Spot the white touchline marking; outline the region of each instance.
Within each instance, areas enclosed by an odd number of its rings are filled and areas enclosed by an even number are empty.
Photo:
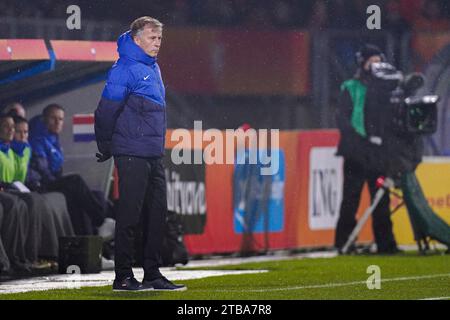
[[[421,300],[450,300],[450,296],[446,297],[438,297],[428,298],[418,299]]]
[[[70,278],[71,275],[55,275],[42,277],[38,277],[33,279],[25,279],[8,281],[0,283],[0,300],[2,294],[19,293],[34,291],[43,291],[55,289],[77,289],[75,288],[68,288],[68,285],[75,284],[81,288],[90,287],[94,287],[111,285],[114,279],[114,272],[109,271],[98,274],[81,274],[79,279],[75,281]],[[199,279],[210,277],[230,275],[249,274],[254,274],[268,272],[267,270],[181,270],[177,270],[173,268],[162,269],[163,273],[172,281]],[[138,279],[143,278],[143,271],[134,269],[135,274]]]
[[[332,283],[316,285],[296,286],[292,287],[278,288],[252,289],[221,290],[205,290],[203,291],[226,292],[243,292],[241,291],[250,292],[261,292],[274,291],[297,290],[306,289],[323,288],[327,288],[348,286],[357,285],[361,284],[366,285],[366,280],[362,281],[358,281],[339,283]],[[409,277],[401,277],[395,278],[381,279],[381,282],[406,281],[411,280],[429,279],[432,278],[446,277],[450,277],[450,273],[442,274],[428,275]],[[201,289],[197,291],[202,291]]]

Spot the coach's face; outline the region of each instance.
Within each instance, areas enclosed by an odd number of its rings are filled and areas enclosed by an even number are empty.
[[[45,121],[47,128],[50,132],[54,134],[58,134],[62,132],[63,128],[64,120],[64,111],[59,109],[52,109],[46,118]]]
[[[140,31],[138,32],[134,38],[135,43],[144,50],[145,53],[152,57],[157,57],[161,45],[162,37],[162,30],[159,28],[145,27]]]

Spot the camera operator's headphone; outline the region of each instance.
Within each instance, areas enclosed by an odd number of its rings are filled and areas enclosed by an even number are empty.
[[[358,67],[362,68],[364,63],[371,57],[374,56],[380,56],[382,62],[386,62],[386,57],[379,47],[376,46],[371,44],[366,44],[358,50],[355,55],[355,57],[356,63]]]

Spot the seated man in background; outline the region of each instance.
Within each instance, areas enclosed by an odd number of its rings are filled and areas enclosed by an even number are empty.
[[[44,201],[48,206],[49,210],[42,211],[42,225],[41,242],[39,246],[39,257],[45,258],[51,261],[57,261],[59,244],[59,237],[69,236],[73,236],[74,234],[64,195],[58,192],[42,193],[41,195]],[[14,139],[11,144],[11,147],[15,153],[17,169],[16,180],[26,184],[28,176],[32,176],[33,172],[29,168],[31,153],[31,149],[28,143],[28,123],[26,119],[17,116],[14,117],[15,127]]]
[[[69,212],[76,235],[91,235],[97,233],[105,239],[110,239],[114,233],[114,221],[110,218],[106,218],[107,206],[104,195],[98,196],[90,190],[86,183],[80,175],[74,174],[63,176],[63,169],[64,155],[59,140],[59,134],[63,131],[64,117],[64,110],[59,104],[51,104],[44,108],[42,115],[33,118],[30,122],[30,142],[33,152],[31,163],[31,169],[38,173],[38,177],[36,181],[30,183],[42,191],[57,191],[65,194]]]

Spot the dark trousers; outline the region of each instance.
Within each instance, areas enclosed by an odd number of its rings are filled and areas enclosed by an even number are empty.
[[[13,191],[9,192],[21,199],[26,203],[28,210],[28,222],[27,237],[25,245],[27,260],[33,263],[38,261],[38,255],[40,247],[42,236],[42,226],[43,222],[42,217],[47,214],[49,209],[43,197],[39,194],[34,192],[28,193],[22,193]]]
[[[94,227],[99,227],[104,221],[106,214],[106,209],[104,205],[96,195],[87,185],[83,178],[79,175],[75,174],[64,176],[50,183],[48,187],[48,191],[54,191],[63,193],[66,199],[68,210],[72,223],[74,231],[76,235],[90,235],[94,234]]]
[[[361,193],[365,182],[367,182],[369,187],[371,198],[373,200],[377,191],[376,184],[376,179],[384,174],[373,171],[361,165],[357,162],[345,159],[344,164],[344,182],[343,199],[341,205],[339,218],[336,229],[335,240],[335,247],[342,248],[345,244],[350,234],[356,225],[356,214],[359,206]],[[374,237],[379,252],[389,251],[397,247],[392,230],[392,223],[390,217],[390,203],[389,192],[386,192],[374,211],[372,215],[372,225]]]
[[[119,177],[119,208],[116,214],[115,255],[115,265],[116,279],[122,279],[133,276],[132,266],[136,229],[140,228],[143,235],[143,257],[144,279],[152,280],[161,276],[159,269],[161,262],[161,250],[164,226],[167,213],[167,200],[165,174],[162,159],[149,159],[127,156],[117,156],[115,160]]]
[[[0,235],[2,239],[5,250],[12,268],[21,270],[30,268],[30,261],[27,260],[26,249],[27,236],[29,227],[29,215],[26,203],[18,197],[12,194],[5,192],[0,192],[0,199],[3,209],[3,214]]]
[[[1,231],[3,219],[4,218],[3,207],[0,201],[0,273],[9,269],[10,267],[10,263],[6,252],[3,243],[2,235]]]

